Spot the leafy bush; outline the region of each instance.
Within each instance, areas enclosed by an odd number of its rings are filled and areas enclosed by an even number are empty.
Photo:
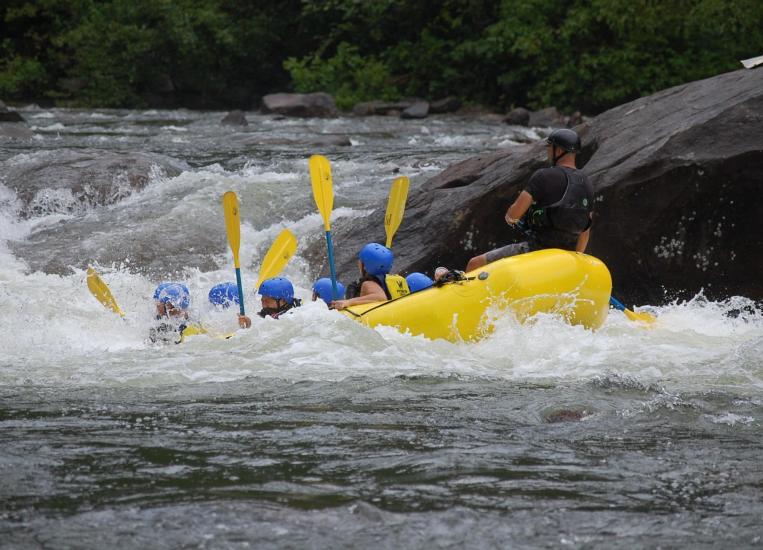
[[[420,96],[432,99],[449,95],[502,108],[520,104],[535,108],[551,105],[592,114],[658,89],[739,68],[738,59],[763,54],[763,3],[758,0],[513,0],[376,0],[372,2],[351,0],[43,0],[6,0],[0,7],[0,93],[7,99],[52,98],[80,106],[139,106],[163,101],[184,106],[249,107],[257,94],[294,89],[301,92],[324,91],[332,93],[342,109],[362,100]]]
[[[335,54],[326,60],[314,54],[301,59],[289,58],[284,63],[284,67],[290,74],[294,89],[299,92],[324,91],[332,95],[340,109],[349,109],[357,102],[375,99],[391,100],[399,96],[399,92],[392,83],[392,78],[386,65],[374,57],[362,57],[357,47],[342,41],[338,46]]]

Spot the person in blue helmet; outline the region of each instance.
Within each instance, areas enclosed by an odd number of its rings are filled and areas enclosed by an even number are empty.
[[[239,306],[238,286],[233,282],[225,282],[214,286],[209,292],[208,297],[210,303],[215,306],[227,309],[232,305]],[[244,315],[238,314],[238,320],[240,328],[250,328],[251,324],[251,320]]]
[[[358,264],[361,276],[359,280],[349,285],[346,290],[346,299],[333,301],[331,305],[334,309],[341,310],[349,306],[383,301],[393,299],[386,282],[386,277],[389,273],[394,259],[391,250],[378,243],[369,243],[364,246],[359,253],[359,259]]]
[[[156,289],[154,293],[154,297],[157,315],[155,319],[160,320],[164,318],[179,319],[188,319],[187,310],[190,304],[190,293],[188,288],[185,284],[179,283],[166,282],[160,284]]]
[[[239,303],[238,289],[236,283],[230,282],[224,282],[216,285],[211,288],[208,294],[209,301],[212,305],[226,309],[233,305],[238,305]]]
[[[274,277],[263,282],[258,290],[258,294],[262,297],[261,299],[262,309],[257,313],[261,318],[269,317],[277,319],[284,313],[296,307],[301,306],[301,300],[294,297],[294,289],[292,284],[288,279],[281,277]],[[240,324],[245,323],[247,327],[251,325],[251,320],[246,316],[239,316]]]
[[[155,303],[156,313],[155,320],[160,322],[156,326],[150,329],[149,338],[152,342],[179,342],[188,325],[188,309],[190,305],[190,293],[188,288],[184,283],[166,282],[158,285],[153,295]]]
[[[410,274],[406,277],[406,281],[408,285],[410,292],[413,293],[432,287],[434,283],[433,280],[423,273],[415,272]]]
[[[319,298],[323,300],[329,307],[334,300],[333,295],[333,286],[330,278],[324,277],[316,281],[313,286],[313,290],[312,301],[315,301]],[[337,299],[343,299],[345,295],[345,286],[339,281],[337,281],[337,288],[338,292]]]

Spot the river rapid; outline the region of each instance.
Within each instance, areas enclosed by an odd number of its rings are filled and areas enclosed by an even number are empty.
[[[223,114],[185,111],[51,110],[31,106],[20,110],[35,134],[31,142],[0,142],[0,548],[309,548],[548,547],[552,548],[763,547],[763,313],[744,296],[713,303],[702,298],[652,307],[660,323],[646,331],[614,310],[598,332],[570,326],[552,316],[539,316],[522,326],[509,316],[496,320],[496,333],[477,344],[430,341],[385,328],[370,330],[309,300],[315,273],[298,252],[285,271],[306,305],[279,320],[254,318],[253,327],[225,341],[199,335],[178,346],[148,344],[154,286],[169,277],[189,283],[193,315],[221,332],[236,329],[233,313],[213,311],[205,301],[210,286],[233,278],[219,198],[229,189],[240,195],[242,222],[242,268],[249,312],[257,307],[251,290],[262,256],[280,230],[289,227],[303,244],[322,237],[322,223],[313,203],[307,168],[308,155],[322,152],[333,162],[336,219],[363,215],[385,205],[390,182],[398,175],[409,175],[413,189],[454,161],[541,137],[544,129],[513,129],[490,117],[442,116],[415,122],[383,117],[298,120],[247,113],[248,128],[220,126]],[[179,175],[154,171],[146,187],[107,205],[68,209],[60,193],[41,193],[34,216],[23,214],[19,197],[2,179],[11,172],[80,152],[152,152],[174,159]],[[87,292],[84,267],[95,264],[127,315],[124,321],[105,309]],[[316,141],[347,136],[351,146],[315,145]],[[337,242],[335,246],[359,249],[363,242]]]

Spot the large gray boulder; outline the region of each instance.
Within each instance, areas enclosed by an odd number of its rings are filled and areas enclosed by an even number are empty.
[[[504,119],[504,123],[511,125],[528,126],[530,120],[531,112],[527,109],[522,107],[518,107],[513,109],[508,113]]]
[[[583,139],[583,151],[579,159],[596,189],[596,214],[588,252],[603,259],[612,271],[615,295],[627,301],[657,303],[677,297],[688,297],[702,291],[711,299],[736,294],[763,300],[763,278],[760,274],[763,240],[760,221],[763,199],[763,71],[742,70],[671,88],[610,110],[577,128]],[[532,172],[546,164],[544,144],[536,143],[481,155],[452,166],[412,191],[405,216],[394,242],[396,272],[431,271],[437,264],[463,268],[469,257],[505,243],[521,240],[523,236],[504,224],[504,212],[526,184]],[[384,204],[366,218],[337,222],[334,227],[338,269],[344,280],[356,277],[356,252],[366,241],[384,242]],[[325,269],[322,247],[317,243],[308,252],[318,269]]]
[[[533,127],[556,127],[565,126],[567,122],[566,117],[554,107],[548,107],[538,111],[530,112],[527,125]]]
[[[318,92],[319,93],[303,94],[279,93],[266,95],[262,99],[262,110],[267,113],[274,113],[286,116],[311,118],[318,117],[334,117],[338,115],[338,111],[334,100],[329,94]]]
[[[402,112],[400,116],[403,119],[419,119],[426,118],[429,113],[429,103],[425,101],[420,101],[413,104]]]
[[[19,216],[26,218],[56,213],[73,214],[94,206],[111,204],[123,199],[138,190],[143,189],[153,176],[177,176],[185,166],[182,162],[160,155],[148,153],[121,153],[98,150],[66,150],[40,151],[23,159],[15,158],[0,164],[0,183],[16,192],[19,205]]]

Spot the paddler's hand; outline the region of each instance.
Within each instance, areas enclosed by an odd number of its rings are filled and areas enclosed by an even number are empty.
[[[331,302],[330,307],[332,309],[338,310],[342,310],[349,306],[349,300],[336,300]]]
[[[245,328],[247,329],[251,327],[251,319],[245,315],[243,315],[239,314],[238,317],[239,325],[242,329]]]

